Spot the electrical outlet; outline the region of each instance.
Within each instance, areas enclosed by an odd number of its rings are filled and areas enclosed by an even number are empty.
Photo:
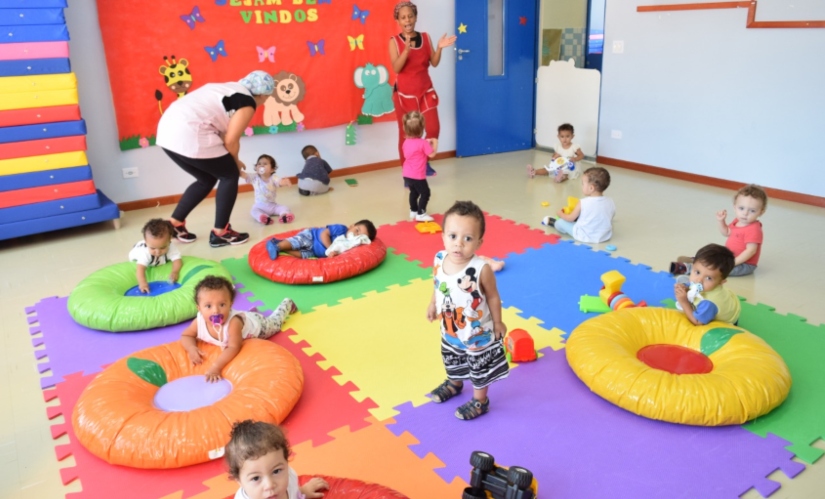
[[[616,139],[621,139],[622,137],[622,131],[618,130],[611,130],[611,138]]]
[[[613,41],[612,48],[612,52],[616,54],[620,54],[624,52],[624,42],[622,41]]]
[[[139,176],[139,174],[138,167],[131,167],[127,168],[123,168],[122,171],[123,178],[134,178]]]

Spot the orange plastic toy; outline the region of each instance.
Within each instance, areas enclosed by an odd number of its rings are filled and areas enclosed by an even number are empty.
[[[525,329],[514,329],[507,334],[504,341],[506,354],[508,362],[525,362],[537,360],[537,353],[535,349],[534,341],[530,334]]]
[[[244,340],[240,353],[222,370],[223,381],[218,382],[228,387],[227,393],[208,405],[190,410],[178,409],[164,410],[157,407],[159,392],[179,383],[192,381],[202,384],[204,392],[214,392],[221,385],[203,383],[204,374],[221,352],[220,347],[203,343],[197,345],[205,355],[202,364],[193,365],[180,342],[168,343],[137,352],[112,364],[93,380],[82,393],[74,409],[72,424],[78,439],[89,451],[111,464],[153,469],[176,468],[204,462],[221,457],[234,422],[249,419],[278,424],[285,419],[299,399],[303,388],[303,372],[297,359],[285,349],[269,341],[258,339]],[[186,397],[175,394],[172,399]]]

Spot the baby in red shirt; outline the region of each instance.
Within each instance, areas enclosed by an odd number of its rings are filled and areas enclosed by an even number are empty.
[[[725,246],[732,251],[735,256],[735,266],[728,276],[743,276],[751,274],[755,271],[759,260],[763,238],[762,223],[757,220],[765,212],[767,205],[767,195],[761,187],[753,184],[749,184],[739,189],[734,197],[734,218],[728,225],[727,220],[727,209],[717,212],[716,217],[718,221],[720,233],[727,237]],[[693,258],[679,257],[676,262],[671,263],[671,273],[675,275],[690,273]]]

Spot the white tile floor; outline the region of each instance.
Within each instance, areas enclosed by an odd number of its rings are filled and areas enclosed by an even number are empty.
[[[172,205],[125,213],[121,230],[113,230],[111,222],[0,243],[0,316],[6,318],[0,322],[0,497],[9,499],[28,498],[56,498],[81,488],[77,482],[63,488],[58,468],[74,465],[71,457],[58,465],[40,386],[24,309],[46,296],[67,296],[81,279],[101,267],[123,261],[132,245],[141,238],[140,229],[148,218],[170,216]],[[732,192],[610,167],[613,182],[607,192],[618,205],[612,244],[618,247],[617,254],[664,271],[674,256],[692,253],[707,242],[725,242],[716,230],[715,212],[723,207],[730,211]],[[771,200],[763,220],[766,235],[761,264],[754,276],[730,279],[728,286],[749,301],[770,304],[782,313],[795,313],[818,325],[825,320],[825,307],[821,306],[825,267],[821,253],[825,243],[825,210],[782,201]],[[567,196],[581,194],[577,181],[556,185],[546,178],[527,180],[524,164],[544,164],[550,155],[539,150],[435,162],[439,175],[431,181],[432,193],[431,212],[444,212],[455,199],[472,199],[486,211],[540,228],[540,218],[561,208]],[[408,208],[398,169],[357,175],[359,187],[348,187],[341,178],[332,180],[336,190],[329,195],[309,198],[300,197],[294,187],[279,194],[281,202],[291,207],[296,215],[295,226],[320,225],[333,222],[348,223],[368,216],[378,225],[406,219]],[[211,249],[205,240],[214,215],[214,200],[207,200],[189,217],[188,228],[202,236],[198,243],[182,246],[182,253],[217,260],[245,255],[251,245]],[[770,477],[784,484],[774,498],[821,498],[825,487],[825,458],[793,480],[786,480],[780,471]],[[254,198],[249,192],[239,196],[232,219],[235,229],[251,232],[252,242],[284,229],[280,225],[265,227],[253,222],[248,213]],[[743,496],[749,499],[760,497],[754,490]],[[541,206],[543,200],[552,203],[548,209]],[[825,448],[821,439],[816,445]]]

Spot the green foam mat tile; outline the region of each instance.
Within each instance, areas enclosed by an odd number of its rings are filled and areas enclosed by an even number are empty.
[[[788,449],[806,463],[815,463],[823,454],[823,450],[810,446],[818,439],[825,438],[825,371],[822,364],[825,360],[825,326],[812,326],[799,316],[777,314],[773,308],[762,304],[755,305],[743,303],[739,325],[764,339],[782,356],[789,368],[793,382],[789,396],[782,405],[770,413],[743,426],[748,430],[763,437],[770,433],[774,434],[794,443]]]
[[[376,268],[364,274],[348,279],[331,283],[306,285],[290,285],[272,282],[255,274],[248,265],[247,257],[226,259],[221,262],[230,272],[238,283],[243,284],[243,291],[252,293],[256,300],[260,300],[270,309],[275,309],[284,297],[290,297],[303,313],[308,313],[315,307],[322,305],[332,306],[346,298],[356,298],[370,291],[381,291],[393,285],[403,285],[417,279],[430,279],[432,270],[421,268],[416,261],[411,262],[406,260],[406,255],[396,255],[389,251],[383,263]]]

